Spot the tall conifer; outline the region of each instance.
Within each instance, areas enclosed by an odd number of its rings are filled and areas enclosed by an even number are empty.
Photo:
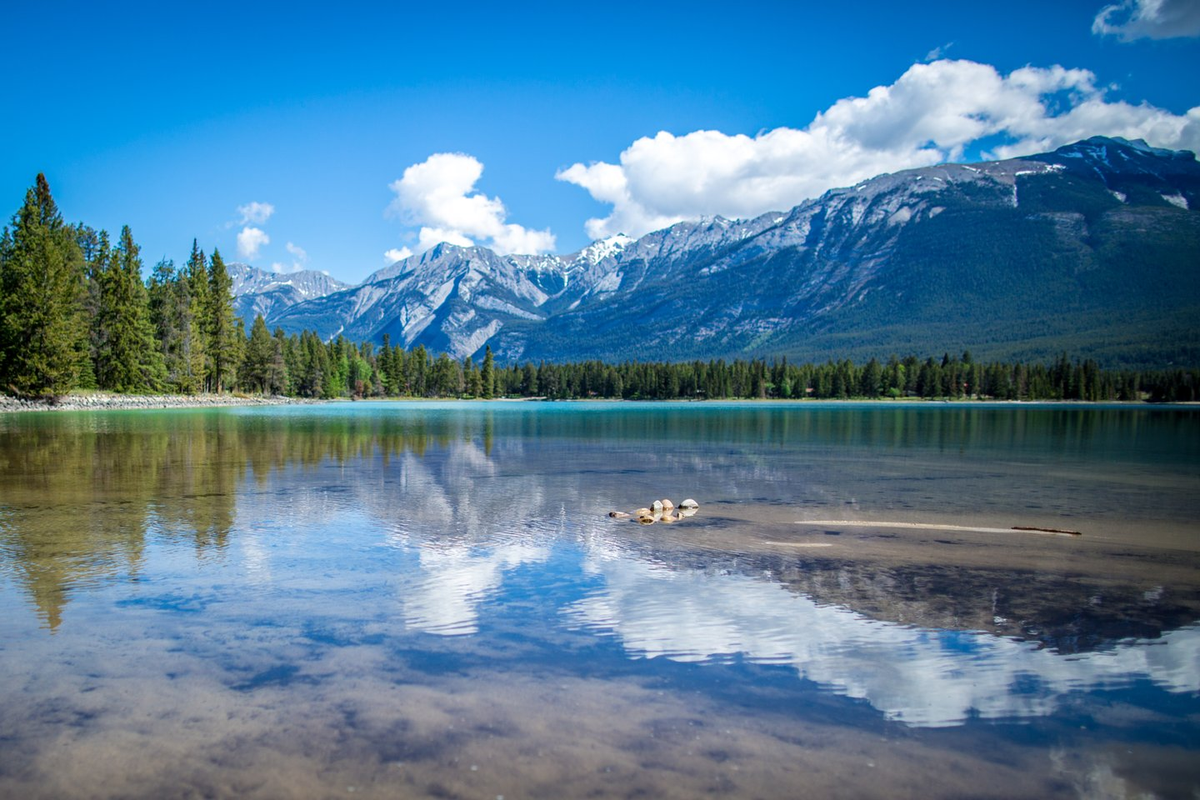
[[[233,387],[236,380],[236,369],[240,356],[240,340],[243,336],[236,323],[233,308],[232,282],[218,250],[215,249],[209,262],[208,331],[211,350],[210,356],[209,389],[218,393]]]
[[[150,317],[162,356],[166,386],[173,391],[181,391],[181,375],[184,371],[182,353],[183,333],[179,286],[182,282],[171,259],[162,259],[155,267],[151,274],[148,290]]]
[[[98,322],[105,332],[105,342],[98,352],[97,377],[101,387],[123,392],[145,392],[161,390],[165,381],[163,362],[150,317],[147,293],[141,277],[141,259],[129,227],[125,226],[107,267],[100,275],[100,305]]]
[[[481,397],[485,399],[492,399],[495,394],[495,377],[494,360],[490,345],[486,345],[485,355],[481,371]]]
[[[0,238],[0,389],[14,389],[21,392],[66,392],[77,386],[87,354],[85,319],[83,313],[84,281],[82,255],[71,228],[64,224],[44,175],[38,174],[35,186],[29,189],[22,207],[12,219],[12,231]]]
[[[181,367],[180,390],[189,394],[203,391],[209,368],[209,354],[210,350],[208,326],[209,296],[209,281],[206,256],[194,239],[192,251],[185,269],[177,284],[181,314],[180,328],[183,339],[181,346]]]

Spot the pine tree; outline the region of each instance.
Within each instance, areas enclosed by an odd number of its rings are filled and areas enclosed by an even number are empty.
[[[101,277],[108,266],[111,256],[107,231],[98,231],[81,225],[76,231],[76,240],[80,247],[84,262],[85,286],[83,297],[84,315],[88,322],[87,333],[88,357],[86,361],[90,384],[90,388],[100,388],[96,373],[100,349],[106,339],[100,323],[101,291],[102,282]]]
[[[255,318],[247,346],[241,371],[241,386],[247,390],[265,393],[271,380],[271,373],[275,357],[276,343],[269,332],[263,316],[259,313]]]
[[[289,342],[282,328],[277,327],[272,338],[272,356],[267,375],[267,390],[270,394],[282,395],[289,392],[289,379],[287,357]]]
[[[178,301],[180,310],[181,352],[181,373],[179,383],[180,391],[190,394],[203,391],[209,370],[209,359],[210,347],[207,321],[208,317],[209,299],[207,260],[194,239],[191,256],[177,284]]]
[[[859,390],[859,394],[865,397],[872,398],[877,397],[881,393],[883,380],[882,369],[878,361],[873,357],[868,363],[863,370],[860,382]]]
[[[474,364],[469,354],[463,361],[464,383],[465,393],[472,397],[479,397],[481,393],[482,382],[480,371]]]
[[[166,386],[172,390],[179,390],[184,369],[182,350],[184,335],[182,320],[179,285],[182,281],[171,259],[162,259],[155,267],[151,274],[148,291],[150,317],[162,356]]]
[[[104,341],[97,354],[97,378],[101,387],[121,392],[149,392],[161,390],[165,381],[163,361],[150,316],[147,293],[141,277],[141,259],[129,227],[125,226],[109,262],[99,275],[100,299],[97,322],[104,333]]]
[[[107,233],[79,223],[75,229],[75,240],[80,249],[84,264],[83,316],[85,323],[85,333],[84,337],[88,352],[86,358],[82,359],[82,367],[77,386],[86,389],[98,389],[95,371],[97,337],[98,329],[96,323],[100,299],[100,285],[97,277],[101,262],[106,263],[109,256],[109,249]]]
[[[0,240],[0,389],[24,392],[65,392],[77,387],[87,355],[86,320],[83,310],[84,288],[83,258],[72,229],[64,224],[44,175],[38,174],[35,186],[28,190],[23,207],[13,216],[11,233],[6,229]]]
[[[495,377],[494,358],[489,344],[485,350],[485,355],[481,370],[481,397],[485,399],[492,399],[495,395]]]
[[[210,351],[208,388],[212,391],[219,393],[232,387],[236,380],[236,368],[239,358],[239,335],[233,309],[232,280],[218,251],[214,249],[213,255],[209,261],[208,279],[208,309],[207,320]]]

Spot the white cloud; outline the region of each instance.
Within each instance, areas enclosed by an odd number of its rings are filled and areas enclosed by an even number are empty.
[[[293,262],[289,265],[279,262],[273,262],[271,266],[271,271],[278,273],[291,273],[300,271],[305,269],[308,256],[306,251],[301,247],[289,241],[285,246],[286,250],[294,257]]]
[[[237,235],[237,249],[240,256],[248,261],[252,261],[258,257],[260,248],[270,242],[270,238],[267,233],[257,227],[245,226]]]
[[[289,241],[286,244],[286,251],[292,254],[298,263],[302,264],[307,262],[308,256],[305,250],[299,246]]]
[[[1152,106],[1107,101],[1090,70],[1026,67],[1003,76],[992,66],[964,60],[942,60],[913,66],[892,84],[871,89],[865,97],[844,98],[818,114],[805,129],[779,128],[750,137],[703,130],[679,136],[666,132],[637,140],[619,155],[619,163],[575,164],[558,172],[556,178],[583,187],[598,201],[612,205],[610,216],[587,221],[587,233],[596,240],[619,232],[637,236],[682,220],[717,214],[744,218],[775,210],[785,210],[831,188],[850,185],[879,174],[961,159],[967,147],[992,136],[1007,140],[988,155],[1005,158],[1049,149],[1096,134],[1146,139],[1153,145],[1194,149],[1200,144],[1200,106],[1181,116]]]
[[[469,247],[477,242],[484,243],[500,253],[540,253],[554,250],[555,238],[549,230],[531,230],[519,225],[505,222],[507,212],[499,198],[490,198],[474,189],[482,173],[484,165],[472,156],[459,153],[439,153],[407,168],[401,178],[388,185],[397,195],[387,210],[409,225],[419,225],[418,248],[423,251],[442,241]]]
[[[926,63],[942,59],[953,45],[953,41],[934,48],[928,52],[923,60]]]
[[[389,248],[384,254],[385,260],[390,264],[409,257],[413,255],[413,251],[406,246],[401,248]]]
[[[245,205],[239,206],[237,210],[242,216],[239,224],[246,226],[250,224],[259,225],[265,224],[275,211],[275,207],[270,203],[262,203],[253,201]]]
[[[1128,42],[1143,38],[1162,39],[1200,36],[1200,3],[1195,0],[1124,0],[1118,3],[1103,7],[1092,22],[1092,33],[1099,35],[1115,35],[1123,41]]]
[[[444,242],[464,247],[474,246],[475,242],[463,234],[455,230],[437,227],[428,227],[422,226],[419,232],[418,239],[418,248],[421,253],[440,243]]]

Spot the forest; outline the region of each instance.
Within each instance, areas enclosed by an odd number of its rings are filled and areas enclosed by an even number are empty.
[[[271,332],[260,315],[251,322],[249,332],[233,310],[232,282],[218,249],[208,255],[194,242],[186,265],[161,260],[144,280],[142,259],[130,229],[124,226],[114,245],[107,232],[64,222],[44,176],[40,175],[0,237],[0,391],[15,396],[52,396],[90,389],[133,394],[234,392],[331,399],[384,397],[608,399],[848,399],[899,398],[1188,402],[1200,399],[1200,370],[1188,367],[1149,371],[1104,369],[1093,361],[1072,361],[1065,353],[1050,364],[976,362],[969,353],[897,357],[857,364],[847,360],[799,364],[777,359],[605,363],[600,361],[498,365],[489,347],[479,362],[392,344],[321,339],[312,331],[288,334],[278,328]]]

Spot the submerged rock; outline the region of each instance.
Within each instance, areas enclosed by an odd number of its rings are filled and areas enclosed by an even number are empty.
[[[612,518],[628,518],[631,516],[629,513],[617,511],[610,511],[608,516]]]

